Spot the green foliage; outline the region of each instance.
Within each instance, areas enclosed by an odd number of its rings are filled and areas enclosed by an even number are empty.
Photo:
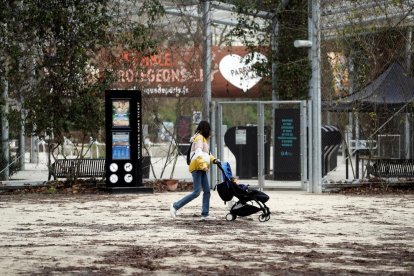
[[[354,67],[354,77],[356,88],[357,89],[364,86],[375,78],[391,63],[401,58],[404,52],[405,40],[403,33],[400,28],[387,28],[389,29],[378,30],[373,33],[356,35],[355,31],[351,32],[352,37],[347,39],[345,37],[342,41],[342,45],[346,53],[353,59]]]
[[[79,1],[75,0],[64,1],[58,4],[55,0],[26,0],[21,1],[1,2],[1,22],[0,33],[4,35],[0,49],[2,58],[7,57],[8,63],[1,63],[0,68],[2,72],[8,72],[9,96],[23,102],[23,106],[27,112],[26,125],[27,132],[41,134],[52,131],[58,140],[66,133],[72,130],[80,131],[85,135],[94,136],[103,124],[103,93],[115,79],[110,72],[101,67],[98,76],[96,72],[100,64],[96,54],[101,48],[110,49],[114,47],[134,48],[144,52],[152,52],[157,42],[152,39],[152,25],[162,11],[159,1],[139,1],[117,2],[106,0]],[[132,9],[137,10],[138,15],[147,19],[141,22],[128,17]]]
[[[243,125],[257,125],[257,106],[254,104],[229,104],[223,108],[223,123],[229,127]]]
[[[260,75],[264,77],[267,85],[267,91],[271,86],[272,61],[277,65],[276,75],[276,92],[279,99],[284,100],[291,100],[306,99],[308,92],[308,86],[310,75],[310,69],[307,50],[294,48],[293,43],[295,39],[305,39],[308,37],[307,30],[307,0],[291,0],[285,8],[281,8],[281,1],[277,0],[256,1],[237,0],[233,1],[228,1],[235,5],[238,13],[239,24],[230,32],[230,36],[240,38],[250,51],[264,51],[268,58],[268,62],[264,64],[259,65],[255,68]],[[259,24],[259,19],[255,16],[261,11],[265,11],[273,13],[278,21],[278,31],[279,33],[277,42],[278,48],[274,51],[271,50],[271,35],[273,31],[273,24],[275,18],[271,18],[263,24]],[[263,98],[269,99],[271,93],[264,93]]]
[[[54,186],[49,187],[47,189],[47,193],[51,194],[55,194],[57,191],[56,187]]]
[[[94,48],[98,45],[102,45],[108,43],[107,29],[111,20],[106,14],[109,1],[69,1],[57,7],[53,6],[54,1],[48,1],[38,2],[31,2],[27,10],[31,12],[31,26],[37,33],[37,38],[43,55],[39,57],[36,70],[38,78],[36,88],[32,93],[25,95],[25,107],[28,111],[27,123],[31,126],[36,126],[36,131],[40,133],[52,128],[57,137],[61,137],[64,133],[69,131],[72,127],[83,132],[92,132],[99,123],[100,116],[94,113],[98,109],[94,107],[99,104],[96,98],[92,99],[92,89],[99,93],[99,86],[93,82],[88,82],[88,73],[86,69],[89,61],[94,56]],[[85,115],[83,119],[78,118]]]
[[[279,64],[278,77],[278,90],[280,94],[280,99],[287,100],[299,100],[306,99],[309,91],[309,83],[311,72],[310,63],[308,57],[308,49],[296,48],[293,45],[294,41],[298,39],[308,39],[307,19],[308,13],[307,6],[308,0],[291,0],[285,10],[281,13],[280,18],[281,26],[280,31],[279,54],[277,58]]]

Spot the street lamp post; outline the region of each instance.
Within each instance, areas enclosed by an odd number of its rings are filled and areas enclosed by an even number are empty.
[[[318,193],[322,193],[322,156],[321,133],[321,89],[320,66],[320,61],[321,57],[320,46],[321,37],[320,32],[320,0],[309,0],[311,7],[311,16],[309,24],[310,24],[312,30],[310,40],[312,41],[311,52],[311,56],[312,74],[310,92],[310,98],[312,102],[312,130],[313,144],[312,148],[313,152],[312,157],[312,178],[311,182],[312,190],[311,192]]]
[[[310,108],[310,112],[308,112],[308,130],[310,135],[308,140],[309,158],[309,181],[308,192],[318,193],[322,193],[322,156],[321,133],[321,88],[320,65],[320,57],[321,59],[320,46],[321,37],[320,32],[320,0],[308,0],[309,10],[308,25],[309,23],[309,40],[297,40],[293,43],[295,47],[305,47],[310,48],[309,57],[311,61],[312,74],[311,77],[309,90]]]
[[[210,111],[211,93],[211,25],[211,17],[210,4],[210,0],[203,0],[203,17],[202,15],[203,21],[203,60],[203,101],[202,120],[209,120]]]

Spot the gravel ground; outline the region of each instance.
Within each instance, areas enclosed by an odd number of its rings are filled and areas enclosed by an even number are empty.
[[[169,204],[183,196],[186,192],[159,192],[152,194],[113,195],[90,192],[79,193],[80,189],[62,193],[38,193],[0,194],[0,212],[1,216],[0,235],[0,275],[320,275],[414,275],[414,194],[310,194],[303,192],[283,191],[265,191],[270,197],[268,204],[272,216],[268,222],[258,222],[259,213],[232,221],[226,221],[227,207],[213,190],[211,201],[211,213],[217,219],[209,221],[200,221],[201,196],[182,209],[175,221],[169,215]]]

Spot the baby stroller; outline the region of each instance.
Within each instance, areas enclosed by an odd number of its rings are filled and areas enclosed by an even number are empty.
[[[262,222],[270,220],[270,209],[264,204],[269,200],[269,196],[263,192],[251,188],[247,185],[239,184],[233,181],[233,177],[229,163],[225,162],[221,163],[217,163],[218,168],[222,171],[224,182],[217,184],[215,188],[223,201],[228,202],[234,197],[235,197],[239,200],[232,205],[230,211],[226,216],[226,220],[230,221],[235,220],[238,216],[243,217],[248,216],[261,211],[262,212],[258,220]]]

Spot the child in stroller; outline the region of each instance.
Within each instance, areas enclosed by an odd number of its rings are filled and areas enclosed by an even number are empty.
[[[236,179],[232,175],[231,168],[228,162],[224,162],[220,163],[217,163],[218,168],[222,171],[224,182],[217,184],[215,188],[223,201],[228,202],[234,197],[235,197],[239,200],[231,206],[230,211],[226,216],[227,221],[235,220],[238,216],[242,217],[251,215],[258,212],[262,212],[258,220],[262,222],[270,220],[270,211],[265,203],[269,200],[269,196],[263,192],[251,188],[247,185],[237,183]]]

